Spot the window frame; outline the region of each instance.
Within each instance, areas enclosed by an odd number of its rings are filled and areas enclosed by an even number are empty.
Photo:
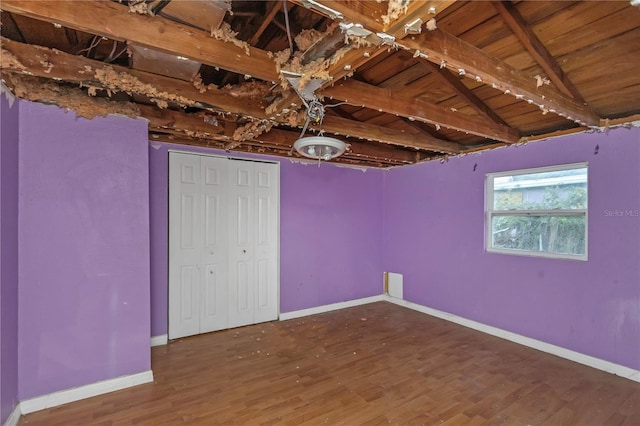
[[[511,255],[534,257],[584,261],[588,261],[588,238],[589,232],[588,228],[589,192],[589,162],[580,162],[533,168],[521,169],[489,173],[485,174],[485,240],[484,244],[486,252]],[[494,210],[494,180],[499,177],[572,170],[582,168],[587,168],[587,205],[585,209],[511,210]],[[585,216],[585,229],[584,233],[585,245],[584,254],[577,255],[518,249],[493,247],[492,219],[497,216],[554,216],[558,217],[567,216]]]

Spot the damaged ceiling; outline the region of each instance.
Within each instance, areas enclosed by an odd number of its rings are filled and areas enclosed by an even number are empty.
[[[331,161],[368,167],[397,166],[580,131],[624,125],[640,119],[640,10],[631,1],[422,1],[308,0],[248,1],[200,0],[42,1],[1,0],[1,66],[3,83],[19,98],[56,104],[88,117],[115,113],[148,118],[150,140],[284,156],[299,156],[291,147],[307,123],[307,110],[301,96],[319,100],[325,109],[321,121],[311,120],[305,134],[319,133],[347,142],[347,153]]]

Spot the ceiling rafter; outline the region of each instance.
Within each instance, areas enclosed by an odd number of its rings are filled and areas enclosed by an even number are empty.
[[[579,102],[585,104],[585,100],[541,41],[530,28],[516,7],[509,1],[494,1],[492,3],[500,15],[503,21],[512,31],[535,60],[546,73],[548,78],[552,81],[557,88],[567,95],[572,97]]]
[[[405,47],[411,50],[418,50],[423,54],[428,55],[429,60],[437,64],[443,64],[483,83],[523,101],[536,105],[543,111],[547,111],[561,116],[572,121],[590,126],[597,126],[600,119],[590,108],[563,94],[554,88],[546,85],[538,87],[535,78],[526,76],[501,60],[487,54],[469,43],[439,29],[413,38],[408,38],[402,41]]]
[[[139,93],[153,98],[175,102],[184,106],[192,106],[204,109],[225,111],[248,116],[263,120],[272,119],[264,111],[265,104],[255,99],[240,98],[232,95],[227,91],[214,88],[209,88],[202,93],[191,83],[145,72],[107,64],[47,48],[28,45],[2,38],[2,68],[47,78],[54,78],[89,86],[100,85],[95,76],[97,70],[113,70],[120,76],[132,77],[140,83],[138,87]],[[410,148],[422,148],[448,153],[456,153],[460,151],[459,145],[452,142],[418,139],[412,136],[389,132],[387,128],[373,126],[368,127],[359,122],[343,120],[338,123],[329,118],[323,127],[326,131],[389,143]],[[136,85],[132,85],[132,80],[128,78],[123,81],[116,79],[112,82],[120,91],[136,90]]]
[[[196,30],[189,30],[188,35],[184,36],[184,30],[181,26],[162,18],[141,16],[129,13],[125,8],[105,2],[91,3],[91,8],[85,7],[82,13],[75,14],[70,1],[36,2],[13,0],[6,0],[3,4],[3,9],[13,12],[42,19],[100,35],[118,34],[114,39],[126,40],[143,45],[163,45],[161,50],[177,54],[185,54],[185,50],[189,52],[196,51],[195,55],[186,54],[193,59],[213,65],[213,60],[204,57],[203,52],[214,49],[219,46],[227,52],[231,49],[233,57],[241,57],[242,71],[255,75],[260,73],[259,69],[254,69],[255,61],[251,60],[256,55],[261,56],[260,64],[266,61],[275,70],[275,63],[268,57],[265,51],[253,48],[249,57],[245,55],[244,51],[230,43],[221,42],[202,34]],[[236,101],[235,106],[227,103],[222,104],[222,99],[216,99],[217,104],[222,109],[254,116],[261,119],[272,119],[264,113],[255,110],[263,108],[254,108],[254,112],[248,109],[245,101],[239,109]],[[455,152],[454,143],[443,141],[440,147],[435,140],[431,146],[439,152]],[[160,30],[166,34],[178,32],[182,35],[180,41],[150,35]],[[341,128],[356,138],[362,127],[357,122],[352,128]],[[173,80],[166,86],[182,87],[193,93],[193,89],[186,89],[185,84]],[[383,142],[388,141],[379,136],[376,138],[369,132],[364,139],[373,139]],[[126,24],[123,14],[129,19],[133,19],[139,25]],[[232,70],[233,66],[226,66],[221,58],[217,65]],[[205,102],[206,96],[200,96],[205,104],[217,105],[216,103]],[[194,46],[190,43],[201,41],[202,45]],[[109,22],[108,28],[98,22]],[[356,50],[355,55],[362,57],[362,53]],[[403,146],[411,146],[411,141],[407,141]],[[275,75],[267,72],[269,80]],[[133,69],[125,71],[135,75]],[[75,75],[74,80],[83,80]],[[189,43],[182,41],[186,36]],[[104,17],[96,20],[96,15]],[[236,62],[234,58],[226,61]],[[154,74],[153,80],[159,79]],[[48,76],[53,77],[49,71]],[[155,84],[152,80],[149,84]],[[205,49],[205,44],[209,44]]]
[[[139,82],[139,91],[144,95],[162,100],[175,102],[183,106],[193,106],[204,109],[221,110],[251,116],[258,119],[269,119],[259,101],[243,99],[233,96],[223,90],[213,88],[202,93],[191,84],[183,81],[144,72],[102,63],[51,49],[24,44],[2,38],[2,46],[1,65],[4,70],[11,71],[48,78],[54,78],[89,86],[101,86],[100,82],[96,80],[95,74],[99,70],[113,70],[120,76],[130,76]],[[398,146],[427,149],[447,153],[460,153],[459,145],[453,142],[441,143],[437,140],[430,141],[413,135],[390,132],[387,128],[376,126],[368,126],[356,121],[338,120],[327,117],[322,130],[369,140],[383,141]],[[126,84],[116,90],[137,90],[130,79],[125,79]],[[205,123],[198,131],[208,132],[209,127]],[[120,84],[116,79],[113,84]],[[373,149],[374,143],[368,148]]]
[[[272,2],[267,2],[267,12],[262,20],[260,25],[255,31],[248,43],[253,46],[257,44],[261,37],[264,32],[271,23],[280,9],[282,4],[280,1],[274,1]]]
[[[327,74],[331,77],[322,84],[318,90],[328,86],[341,79],[352,76],[356,70],[386,51],[390,47],[385,45],[378,46],[353,47],[327,69]],[[351,9],[355,4],[342,1],[325,1],[321,3],[336,11],[357,19],[345,19],[346,23],[360,24],[367,28],[379,24],[388,11],[384,3],[378,2],[370,2],[358,3],[359,7],[368,9],[362,13]],[[404,25],[420,17],[432,16],[444,10],[455,2],[455,0],[429,0],[409,3],[406,13],[399,19],[394,20],[389,32],[395,37],[402,38],[408,35],[404,29]],[[316,52],[334,52],[338,43],[343,40],[337,40],[336,36],[344,37],[341,28],[337,27],[333,32],[326,34],[324,38],[315,44],[312,49]],[[296,93],[292,93],[278,102],[276,109],[280,110],[285,107],[292,105],[299,105]],[[302,7],[309,7],[307,0],[288,0]],[[313,54],[305,55],[307,62],[317,59],[317,55]],[[330,18],[335,18],[325,10],[320,12]]]
[[[537,105],[541,110],[550,112],[584,125],[597,126],[600,119],[590,108],[554,88],[547,86],[537,87],[534,77],[528,78],[503,61],[440,29],[429,31],[396,40],[396,46],[416,52],[437,65],[443,64],[479,81],[520,99]],[[373,32],[385,31],[385,24],[372,17],[368,17],[349,7],[348,3],[328,0],[319,0],[318,3],[341,13],[345,21],[360,23]]]
[[[221,68],[241,74],[248,74],[266,81],[278,81],[279,77],[275,64],[266,51],[254,48],[247,45],[246,49],[233,43],[215,39],[206,32],[186,27],[159,16],[145,16],[129,12],[128,8],[115,2],[107,1],[90,2],[90,6],[78,7],[77,2],[70,0],[44,1],[12,0],[2,0],[2,10],[18,14],[116,40],[129,42],[187,58],[208,65]]]
[[[78,109],[79,115],[91,118],[113,112],[133,117],[143,117],[149,121],[149,132],[152,140],[158,140],[152,136],[158,132],[187,137],[194,139],[216,141],[221,149],[231,140],[230,134],[235,128],[235,123],[221,122],[217,124],[209,124],[204,121],[204,117],[173,110],[161,110],[150,106],[138,105],[133,103],[86,96],[80,88],[66,87],[61,91],[48,89],[59,87],[53,83],[42,84],[43,78],[26,75],[13,74],[4,70],[3,75],[9,87],[14,90],[17,85],[24,86],[20,91],[27,90],[26,98],[33,101],[51,103],[67,108]],[[354,160],[361,159],[387,165],[410,164],[416,161],[415,153],[405,150],[400,150],[379,144],[372,144],[360,141],[351,141],[348,154],[344,158]],[[298,137],[298,132],[278,129],[273,129],[273,131],[243,140],[236,150],[243,150],[240,146],[247,145],[259,146],[264,142],[278,146],[282,151],[289,152],[293,143]],[[29,90],[36,87],[40,88],[37,90]]]
[[[476,117],[456,112],[449,109],[413,98],[399,96],[389,89],[381,88],[351,79],[336,84],[323,90],[322,94],[327,97],[331,97],[354,105],[358,105],[376,110],[383,110],[389,113],[434,124],[438,124],[444,127],[508,143],[518,142],[520,138],[518,131],[512,128]]]
[[[403,122],[417,132],[416,136],[419,141],[437,141],[439,145],[443,142],[451,142],[424,123],[410,120],[405,117],[400,117]],[[354,121],[359,121],[353,114],[347,112],[340,108],[333,108],[330,110],[335,116]],[[455,151],[448,152],[440,151],[441,152],[450,154],[461,153],[462,147],[456,143],[452,143],[452,148],[455,147]],[[405,133],[404,130],[391,129],[386,127],[380,126],[382,128],[388,129],[387,132],[397,134],[398,132]],[[364,123],[368,126],[372,125],[365,121]],[[415,148],[420,148],[420,146],[415,146]],[[434,150],[429,148],[423,148],[430,150]]]
[[[382,126],[374,125],[369,123],[352,120],[340,117],[327,115],[320,125],[310,124],[310,129],[323,130],[333,133],[346,136],[357,137],[369,140],[384,141],[385,144],[398,146],[409,149],[419,149],[450,154],[457,154],[463,152],[459,144],[442,140],[425,134],[419,135],[413,134]]]
[[[477,112],[496,123],[508,126],[508,124],[489,107],[479,98],[456,76],[447,69],[439,66],[423,58],[418,58],[420,63],[427,67],[432,73],[444,82],[459,96],[463,99]]]
[[[178,134],[169,134],[159,131],[153,131],[149,133],[151,140],[159,142],[210,148],[224,149],[225,143],[212,139],[194,138]],[[332,162],[348,165],[371,167],[380,167],[384,168],[409,164],[407,161],[394,159],[383,159],[375,157],[358,154],[346,153],[332,160]],[[283,145],[266,141],[246,141],[244,144],[234,149],[234,151],[270,155],[288,156],[290,150]],[[298,161],[312,162],[309,160],[298,157],[290,157]]]

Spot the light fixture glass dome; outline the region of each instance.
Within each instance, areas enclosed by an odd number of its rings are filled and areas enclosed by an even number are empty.
[[[312,136],[300,138],[296,141],[293,146],[298,153],[308,158],[319,159],[326,161],[339,156],[343,154],[346,149],[346,145],[343,141],[333,138],[322,136]]]

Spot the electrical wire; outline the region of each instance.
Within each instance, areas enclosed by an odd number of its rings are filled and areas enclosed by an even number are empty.
[[[349,104],[349,102],[343,101],[345,102],[341,102],[336,104],[326,105],[323,106],[326,108],[330,108],[337,107],[342,105]]]
[[[118,58],[127,50],[128,47],[125,42],[125,44],[124,48],[117,54],[114,56],[112,56],[114,51],[117,44],[117,42],[115,42],[114,48],[108,58],[106,59],[105,60],[106,63],[110,63],[117,59]]]
[[[283,9],[285,19],[285,23],[287,32],[288,40],[290,49],[289,56],[293,55],[293,45],[290,27],[288,11],[287,2],[287,0],[283,0]]]
[[[87,53],[86,57],[87,56],[88,57],[92,49],[96,47],[100,42],[102,39],[102,37],[97,36],[93,36],[93,38],[91,44],[86,48],[79,51],[78,52],[77,54],[79,54],[86,51]]]

